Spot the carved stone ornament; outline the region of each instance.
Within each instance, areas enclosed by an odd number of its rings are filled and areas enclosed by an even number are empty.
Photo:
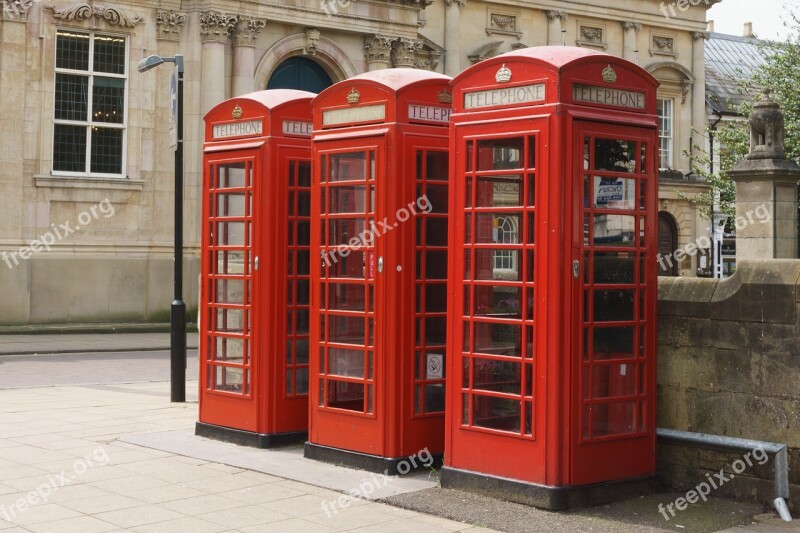
[[[548,10],[544,13],[550,21],[553,21],[559,18],[562,22],[567,20],[567,13],[563,11],[553,10]]]
[[[305,31],[305,39],[304,50],[306,54],[310,55],[314,55],[316,52],[318,44],[321,34],[319,30],[314,28],[307,28]]]
[[[447,6],[456,5],[459,7],[464,7],[466,4],[466,0],[444,0]]]
[[[749,119],[750,133],[750,151],[746,157],[748,159],[785,159],[784,134],[785,136],[784,116],[778,103],[772,100],[770,96],[771,89],[765,89],[762,100],[755,104]]]
[[[215,42],[226,43],[229,37],[237,26],[238,20],[238,16],[212,11],[201,12],[200,20],[201,28],[201,42],[207,42],[211,41]]]
[[[28,13],[33,4],[33,0],[2,0],[2,20],[7,21],[13,21],[26,22]]]
[[[186,15],[172,10],[158,10],[156,14],[157,32],[157,38],[161,40],[176,41],[180,41],[180,35],[186,21]]]
[[[104,21],[111,26],[117,26],[123,28],[134,28],[136,24],[144,20],[142,16],[130,16],[123,12],[115,8],[109,8],[99,5],[93,5],[82,3],[68,8],[60,9],[52,7],[53,17],[62,22],[84,21],[92,19],[94,25],[99,21]]]
[[[394,38],[392,37],[381,35],[376,35],[364,38],[364,47],[366,59],[369,62],[379,61],[388,63],[390,60],[391,49]]]
[[[665,55],[674,57],[678,56],[675,49],[675,38],[671,36],[657,35],[653,34],[651,37],[650,55]]]
[[[637,32],[642,30],[642,24],[638,22],[628,21],[622,21],[621,24],[622,26],[624,31],[625,31],[633,30]]]
[[[253,18],[243,18],[239,17],[231,33],[232,43],[235,46],[249,46],[254,47],[258,35],[266,25],[266,20]]]
[[[393,42],[391,57],[392,63],[394,67],[408,67],[415,68],[419,66],[417,59],[417,54],[422,50],[422,42],[414,39],[404,38],[400,38]]]

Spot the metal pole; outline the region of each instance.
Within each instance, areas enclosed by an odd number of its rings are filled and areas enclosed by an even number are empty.
[[[182,55],[175,55],[175,61],[178,74],[177,89],[177,143],[174,156],[175,192],[174,221],[174,299],[171,306],[170,320],[171,328],[171,353],[170,358],[171,374],[171,402],[185,402],[186,360],[186,307],[182,297],[183,257],[183,105],[183,86],[184,64]]]

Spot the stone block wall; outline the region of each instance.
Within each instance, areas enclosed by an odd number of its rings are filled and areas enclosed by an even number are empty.
[[[722,280],[691,278],[659,278],[658,302],[658,427],[781,443],[789,445],[790,479],[793,510],[800,509],[800,312],[800,260],[740,261],[735,276]],[[742,456],[678,446],[659,446],[658,475],[661,482],[673,488],[688,489],[705,480],[706,474],[731,470],[731,463]],[[752,499],[768,503],[774,499],[771,461],[763,466],[753,465],[716,491],[713,495]]]

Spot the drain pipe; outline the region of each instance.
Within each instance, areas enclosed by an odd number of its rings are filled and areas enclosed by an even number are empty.
[[[773,503],[782,520],[789,522],[793,521],[786,502],[789,497],[788,468],[788,459],[787,446],[783,444],[730,437],[658,428],[657,435],[659,443],[663,444],[686,445],[697,447],[714,449],[726,452],[737,452],[744,453],[758,448],[773,456],[774,466],[775,499]]]

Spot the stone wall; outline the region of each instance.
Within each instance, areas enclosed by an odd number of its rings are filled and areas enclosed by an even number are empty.
[[[782,443],[789,445],[791,503],[794,510],[800,509],[800,312],[800,261],[795,260],[740,261],[735,276],[722,280],[660,277],[658,299],[658,427]],[[674,488],[688,489],[705,480],[705,475],[724,468],[730,472],[732,462],[742,456],[676,446],[659,446],[658,475],[661,482]],[[771,461],[762,467],[749,468],[713,493],[717,496],[730,496],[769,503],[774,497]]]

